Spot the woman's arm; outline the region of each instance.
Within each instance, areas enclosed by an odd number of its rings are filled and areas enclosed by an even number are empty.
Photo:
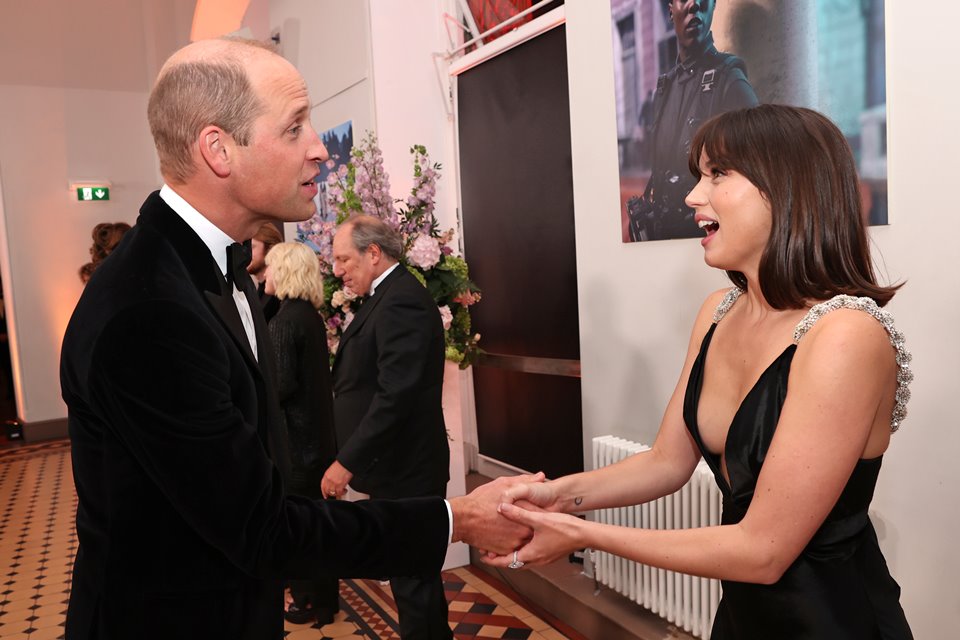
[[[642,503],[673,493],[687,482],[701,457],[700,452],[685,426],[682,414],[684,397],[690,370],[698,355],[701,343],[711,324],[714,311],[728,290],[716,291],[708,297],[700,309],[692,330],[686,358],[679,379],[663,416],[656,440],[650,450],[636,454],[620,462],[598,469],[564,477],[541,484],[521,485],[513,488],[504,495],[504,502],[512,503],[523,500],[546,510],[569,513]]]
[[[859,311],[837,310],[820,320],[802,341],[792,362],[788,393],[775,434],[765,460],[750,508],[741,522],[736,525],[669,531],[633,529],[599,524],[556,513],[533,513],[505,503],[501,508],[503,515],[534,528],[534,540],[519,551],[519,559],[532,564],[546,563],[579,548],[588,547],[608,551],[645,564],[701,576],[759,583],[775,583],[808,543],[836,503],[873,430],[889,429],[889,413],[896,384],[896,366],[885,330],[871,317]],[[564,485],[575,490],[586,488],[572,479]],[[492,559],[493,564],[507,565],[512,557]],[[609,497],[611,490],[598,489],[595,494]],[[630,479],[610,479],[618,487]]]

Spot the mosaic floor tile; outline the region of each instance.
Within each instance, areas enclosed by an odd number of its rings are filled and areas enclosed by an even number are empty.
[[[71,467],[69,444],[66,440],[0,449],[0,640],[58,640],[62,637],[72,566],[77,544],[74,520],[77,502]],[[449,604],[449,622],[457,640],[585,640],[568,630],[565,635],[542,618],[523,599],[489,576],[465,566],[443,573],[444,588]],[[340,611],[331,625],[285,625],[285,640],[400,640],[395,603],[389,585],[375,580],[340,580]]]

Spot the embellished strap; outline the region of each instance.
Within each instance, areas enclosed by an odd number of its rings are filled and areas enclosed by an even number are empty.
[[[904,346],[905,338],[903,333],[896,329],[892,315],[878,306],[874,300],[868,297],[858,297],[842,294],[812,307],[806,315],[796,327],[794,333],[794,342],[798,343],[820,318],[832,311],[841,308],[861,310],[875,317],[888,333],[889,339],[896,352],[896,362],[898,367],[896,401],[891,418],[891,432],[897,431],[907,415],[906,405],[911,396],[909,385],[914,377],[910,368],[911,354]]]
[[[732,287],[725,295],[723,299],[715,310],[713,317],[713,322],[718,323],[741,295],[743,294],[743,290],[737,287]]]

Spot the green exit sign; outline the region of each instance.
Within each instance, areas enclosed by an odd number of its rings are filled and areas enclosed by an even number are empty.
[[[110,199],[110,191],[109,187],[101,186],[85,186],[76,188],[78,201],[105,201]]]

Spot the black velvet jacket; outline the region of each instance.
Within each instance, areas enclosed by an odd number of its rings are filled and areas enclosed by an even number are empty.
[[[449,525],[441,499],[365,503],[327,502],[285,496],[280,473],[270,456],[279,410],[269,369],[269,338],[255,298],[253,305],[261,367],[252,356],[233,300],[205,244],[154,192],[143,205],[138,223],[88,283],[66,330],[61,359],[61,391],[67,405],[75,481],[79,499],[77,526],[79,542],[66,625],[67,639],[280,639],[283,633],[281,577],[302,578],[325,572],[342,576],[417,575],[440,571]],[[257,294],[247,285],[248,298]]]
[[[445,345],[441,318],[437,306],[428,292],[403,266],[399,266],[382,281],[374,294],[363,303],[341,338],[333,368],[335,422],[339,447],[338,460],[355,475],[350,484],[353,488],[377,497],[401,497],[444,494],[449,476],[449,448],[442,410],[442,391]]]

